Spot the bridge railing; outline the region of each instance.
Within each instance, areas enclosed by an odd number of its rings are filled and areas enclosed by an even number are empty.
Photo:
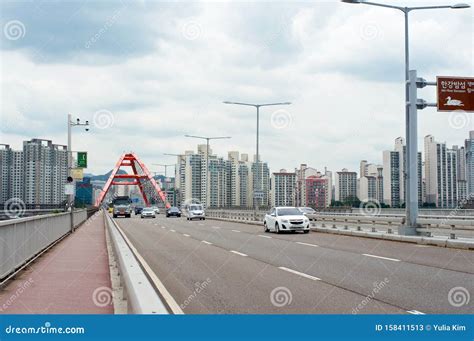
[[[329,227],[336,228],[341,227],[345,229],[353,228],[360,231],[365,227],[374,232],[379,228],[389,233],[394,233],[396,228],[400,226],[404,220],[404,215],[398,214],[384,214],[366,215],[354,213],[319,213],[317,214],[307,214],[308,218],[315,224],[321,224],[322,227]],[[419,232],[424,232],[429,235],[434,232],[448,234],[452,239],[456,238],[456,234],[460,234],[464,237],[474,238],[474,219],[470,216],[444,215],[421,215],[417,221],[420,225]],[[210,209],[206,211],[206,217],[211,218],[245,222],[262,223],[266,212],[261,210],[256,212],[244,210],[241,211],[237,210]]]
[[[87,219],[87,209],[82,209],[73,211],[71,218],[71,212],[43,215],[0,221],[0,284],[4,282],[15,273],[48,249],[81,224]]]

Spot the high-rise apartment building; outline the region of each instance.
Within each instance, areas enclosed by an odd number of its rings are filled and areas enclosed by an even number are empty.
[[[466,170],[467,190],[467,195],[470,199],[474,199],[474,131],[469,131],[469,138],[465,140],[465,146],[466,166]]]
[[[384,202],[383,193],[383,165],[368,164],[366,160],[362,160],[360,164],[360,171],[361,176],[358,183],[358,198],[362,201],[376,201],[380,203]]]
[[[454,149],[448,149],[445,143],[437,143],[432,135],[425,136],[425,155],[426,199],[428,203],[432,203],[441,208],[453,208],[457,206],[458,202],[458,182],[457,178],[458,174],[458,152]]]
[[[383,179],[383,202],[392,207],[399,207],[405,204],[405,197],[406,179],[405,174],[406,146],[403,138],[399,136],[395,141],[394,151],[383,151],[383,169],[382,173]],[[418,197],[419,205],[421,206],[424,200],[422,152],[418,152]]]
[[[346,170],[345,168],[340,171],[336,172],[335,185],[335,200],[343,202],[349,200],[355,199],[357,196],[357,174],[358,173]]]
[[[272,174],[271,186],[271,190],[272,206],[295,206],[296,192],[296,173],[292,172],[288,172],[283,169],[278,172]]]
[[[51,140],[33,139],[23,143],[23,151],[17,151],[13,150],[7,145],[1,145],[0,152],[0,170],[2,178],[0,181],[1,186],[0,199],[3,203],[10,198],[16,198],[22,200],[27,207],[46,206],[57,206],[62,204],[66,199],[64,192],[64,186],[67,181],[68,172],[67,159],[67,147],[63,145],[59,145],[53,144]]]
[[[324,174],[321,172],[314,168],[306,166],[308,164],[301,164],[299,168],[295,169],[296,177],[296,206],[319,208],[329,207],[333,198],[332,173],[325,168]]]

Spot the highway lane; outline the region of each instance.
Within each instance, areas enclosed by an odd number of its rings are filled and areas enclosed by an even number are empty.
[[[461,307],[453,307],[448,300],[448,291],[454,287],[461,286],[473,292],[473,275],[467,271],[457,271],[458,263],[470,264],[468,270],[472,271],[472,252],[429,247],[421,248],[416,245],[316,233],[307,235],[295,234],[266,234],[257,226],[211,220],[189,222],[184,219],[166,218],[160,216],[154,220],[120,219],[116,220],[169,290],[187,313],[397,313],[409,311],[419,311],[425,313],[472,313],[472,303]],[[291,304],[280,307],[271,302],[271,291],[279,287],[287,288],[292,298]],[[196,295],[196,288],[209,278],[210,283]],[[423,261],[433,263],[429,265],[418,264]]]

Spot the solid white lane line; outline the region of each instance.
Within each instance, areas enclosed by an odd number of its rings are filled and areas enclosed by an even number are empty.
[[[314,276],[309,275],[301,272],[284,267],[279,267],[279,269],[292,273],[296,274],[303,277],[314,280],[321,280],[321,279]]]
[[[262,235],[257,235],[260,237],[270,239],[273,237]]]
[[[376,258],[392,261],[398,262],[401,260],[397,259],[391,258],[379,256],[368,254],[363,254],[364,256]]]
[[[415,310],[411,310],[406,312],[408,312],[408,313],[416,315],[425,315],[425,313]]]
[[[190,236],[189,234],[183,234],[183,236],[187,237],[191,237]]]
[[[173,232],[177,232],[175,230],[172,229],[169,231]]]
[[[247,254],[242,253],[237,251],[232,250],[229,252],[245,257],[247,257]]]
[[[210,245],[212,245],[212,243],[204,240],[200,242]]]
[[[233,232],[240,233],[242,231],[236,230],[232,230]]]
[[[301,242],[296,242],[297,244],[309,246],[314,247],[319,247],[318,245],[314,244],[307,243]]]

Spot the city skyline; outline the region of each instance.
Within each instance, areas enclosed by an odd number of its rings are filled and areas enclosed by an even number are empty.
[[[234,138],[213,148],[222,156],[227,150],[244,150],[253,156],[255,131],[254,112],[249,108],[225,106],[223,100],[260,101],[289,100],[294,104],[283,108],[263,108],[261,115],[261,155],[275,168],[289,168],[302,162],[332,169],[357,169],[362,149],[365,158],[375,160],[381,151],[391,148],[392,140],[385,136],[404,136],[402,38],[398,29],[403,25],[399,14],[366,7],[353,7],[334,2],[321,4],[303,3],[274,5],[269,12],[263,4],[194,4],[190,6],[143,3],[108,4],[101,8],[93,4],[84,9],[56,4],[56,11],[49,13],[47,26],[44,17],[25,8],[26,4],[16,6],[4,5],[4,19],[21,21],[22,34],[17,37],[2,37],[2,61],[12,75],[4,79],[1,117],[1,142],[15,146],[32,137],[49,139],[66,144],[64,118],[68,112],[92,123],[90,133],[74,131],[74,149],[90,150],[91,173],[104,173],[113,166],[113,161],[124,151],[138,151],[146,163],[168,163],[162,152],[191,149],[194,143],[185,139],[182,134],[212,135],[217,131]],[[460,75],[473,73],[470,52],[454,48],[470,38],[470,11],[458,11],[454,16],[434,11],[428,14],[422,13],[411,16],[412,64],[422,77],[432,81],[436,75]],[[422,150],[424,136],[431,134],[450,145],[459,143],[474,125],[473,117],[460,114],[438,113],[430,108],[420,113],[418,147]],[[433,100],[436,94],[433,87],[419,91],[424,99]],[[134,14],[144,8],[150,13],[138,22]],[[158,18],[167,24],[157,28],[151,24]],[[252,15],[263,17],[258,25],[251,20]],[[436,43],[440,38],[446,45],[441,52]],[[86,15],[88,9],[97,12],[93,18]],[[195,57],[191,63],[185,57],[191,54]],[[55,91],[57,96],[48,96],[48,91]],[[340,102],[338,94],[344,94],[345,100]],[[42,4],[45,11],[51,9],[48,4]],[[338,43],[343,37],[345,42],[344,48]],[[64,21],[72,17],[73,26]]]

